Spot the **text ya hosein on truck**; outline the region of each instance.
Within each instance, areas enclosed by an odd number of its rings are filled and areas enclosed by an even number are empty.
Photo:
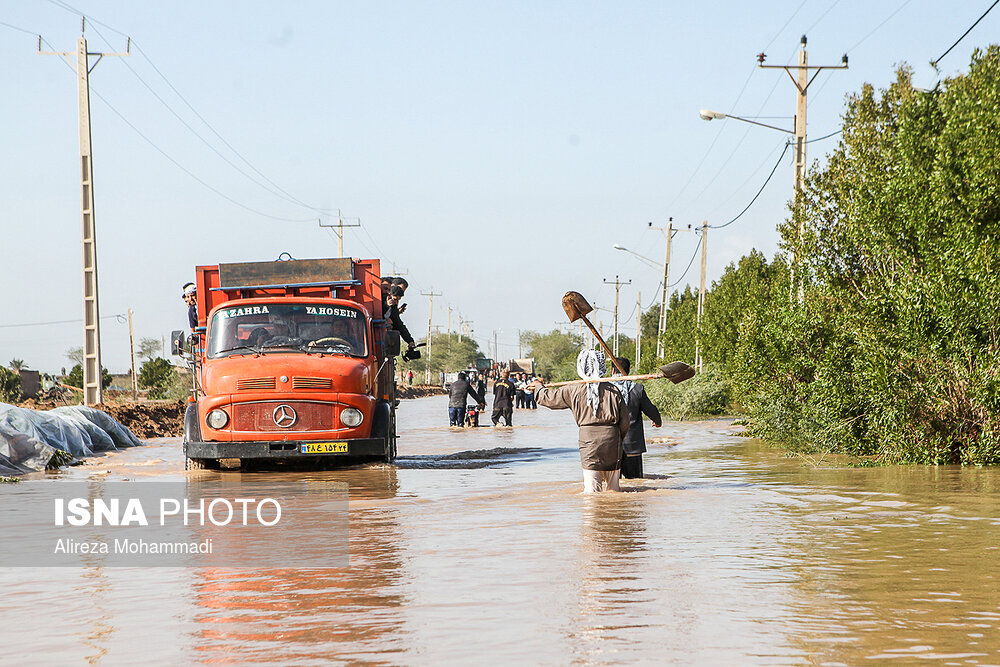
[[[190,467],[235,467],[255,461],[314,462],[332,458],[364,458],[390,461],[396,456],[395,429],[394,357],[400,350],[399,334],[383,319],[378,260],[355,260],[344,258],[225,264],[196,267],[198,327],[194,336],[194,393],[184,418],[184,450]]]

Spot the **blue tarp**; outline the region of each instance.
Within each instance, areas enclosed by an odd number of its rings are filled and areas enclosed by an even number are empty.
[[[20,474],[43,469],[57,449],[78,458],[90,456],[98,452],[114,451],[124,448],[141,445],[141,441],[127,428],[102,411],[84,406],[67,406],[48,411],[37,411],[0,403],[0,475]]]

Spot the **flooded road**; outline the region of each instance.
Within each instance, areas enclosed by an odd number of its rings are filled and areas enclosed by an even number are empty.
[[[734,435],[739,429],[722,420],[649,427],[645,480],[622,480],[627,493],[583,495],[575,426],[568,411],[516,411],[514,429],[448,430],[445,396],[402,403],[398,464],[309,473],[185,473],[178,440],[159,441],[53,474],[28,476],[55,481],[84,478],[182,480],[188,475],[213,475],[232,481],[266,480],[278,485],[309,479],[343,481],[350,485],[350,569],[245,571],[171,568],[7,568],[0,571],[4,656],[21,662],[117,664],[264,663],[304,665],[358,662],[391,664],[602,663],[765,665],[913,663],[1000,664],[1000,470],[921,467],[854,469],[791,457]]]

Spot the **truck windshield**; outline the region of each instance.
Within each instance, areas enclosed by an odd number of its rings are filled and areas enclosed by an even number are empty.
[[[236,354],[282,352],[308,353],[317,352],[362,357],[367,355],[366,320],[362,311],[347,306],[314,304],[270,303],[255,305],[237,305],[221,308],[215,312],[208,328],[207,354],[210,359]]]

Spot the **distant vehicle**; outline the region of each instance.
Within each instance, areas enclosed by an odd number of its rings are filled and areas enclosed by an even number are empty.
[[[526,373],[530,375],[535,375],[535,358],[526,358],[524,359],[513,359],[508,362],[508,368],[511,373]]]
[[[229,264],[196,267],[199,326],[192,337],[195,389],[185,415],[183,448],[190,467],[235,468],[255,460],[314,462],[347,457],[364,457],[391,461],[396,454],[394,358],[400,351],[399,335],[382,318],[379,261],[342,258]],[[182,332],[174,332],[174,353],[179,355]]]

